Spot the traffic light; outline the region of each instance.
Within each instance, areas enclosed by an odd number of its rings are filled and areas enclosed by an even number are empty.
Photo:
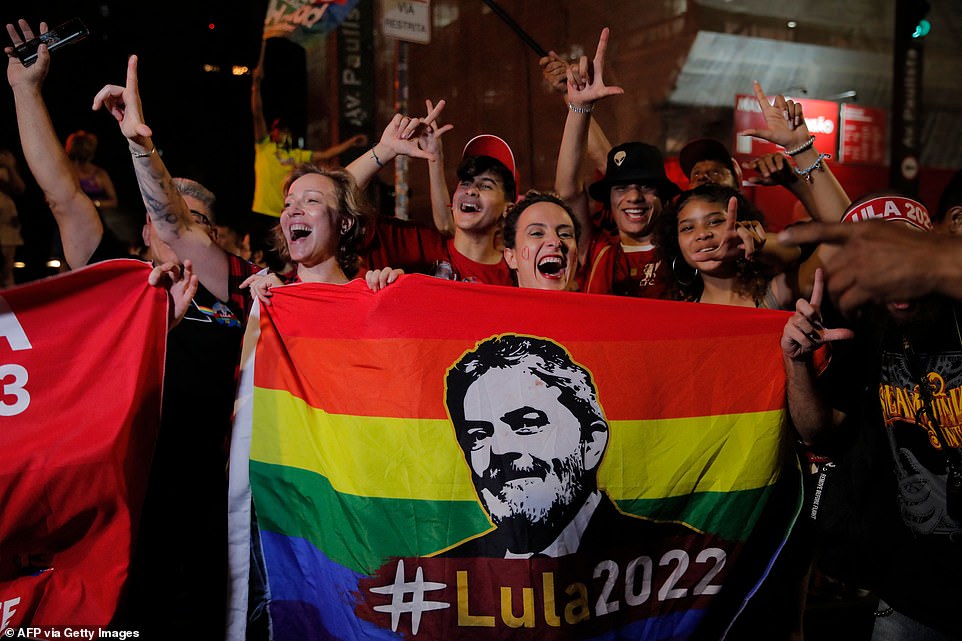
[[[923,18],[918,22],[912,35],[913,38],[920,38],[926,36],[929,32],[931,28],[931,25],[929,21]]]
[[[931,31],[931,24],[926,18],[931,6],[927,0],[907,0],[906,4],[907,16],[906,27],[912,30],[911,37],[916,39],[925,37]]]

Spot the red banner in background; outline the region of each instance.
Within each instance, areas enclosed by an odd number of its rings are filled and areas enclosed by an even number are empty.
[[[839,147],[839,162],[857,164],[886,165],[888,161],[887,155],[886,132],[887,115],[885,110],[845,103],[841,107],[841,139]]]
[[[767,128],[757,100],[753,94],[736,94],[735,101],[734,124],[736,135],[734,151],[736,155],[746,155],[754,157],[783,150],[779,146],[763,140],[746,136],[740,136],[736,133],[750,128],[759,129]],[[831,154],[834,158],[838,146],[839,114],[839,103],[829,101],[791,98],[796,102],[801,103],[807,126],[816,139],[814,145],[819,152]]]
[[[29,626],[106,625],[114,615],[127,572],[135,529],[159,422],[166,330],[166,292],[146,285],[150,266],[140,261],[117,259],[0,293],[0,475],[0,630]]]

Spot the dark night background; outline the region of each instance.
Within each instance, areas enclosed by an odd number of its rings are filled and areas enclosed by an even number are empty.
[[[138,225],[144,215],[126,143],[110,114],[90,110],[93,97],[104,84],[124,84],[127,56],[136,53],[140,58],[139,73],[145,118],[172,174],[198,179],[218,196],[217,213],[221,221],[239,223],[248,210],[253,191],[253,138],[250,109],[250,75],[235,76],[230,73],[231,65],[255,66],[260,52],[262,27],[268,0],[233,2],[222,0],[169,1],[150,5],[131,1],[74,2],[44,0],[19,6],[8,1],[0,16],[5,25],[23,16],[36,28],[43,19],[52,27],[74,16],[81,18],[92,33],[86,40],[55,52],[43,92],[61,142],[74,130],[83,129],[98,134],[99,146],[94,162],[109,171],[116,186],[121,209]],[[268,41],[266,72],[263,88],[266,118],[284,117],[297,135],[304,135],[306,93],[304,51],[285,40]],[[0,101],[0,146],[14,151],[29,189],[21,215],[28,251],[45,252],[56,229],[51,215],[44,208],[41,195],[26,168],[20,147],[12,94],[5,82]],[[23,257],[31,273],[47,256]],[[205,72],[204,65],[220,65],[222,72]],[[24,280],[44,274],[24,273],[17,277]],[[10,43],[3,31],[3,42]]]

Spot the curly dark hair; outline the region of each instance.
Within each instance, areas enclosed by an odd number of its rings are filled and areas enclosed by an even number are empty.
[[[315,174],[327,177],[334,182],[337,208],[332,225],[334,229],[341,230],[346,223],[350,226],[338,238],[337,262],[348,278],[353,278],[359,270],[359,249],[363,242],[373,216],[371,209],[363,193],[359,189],[353,176],[343,169],[326,168],[308,163],[297,165],[285,181],[284,192],[285,196],[294,181],[306,175]],[[291,261],[286,239],[279,223],[274,229],[273,244],[281,258],[286,261]]]
[[[704,285],[696,270],[689,266],[682,255],[678,241],[678,217],[687,202],[695,200],[716,204],[726,210],[730,198],[735,197],[738,205],[737,220],[764,222],[764,215],[738,191],[729,187],[712,184],[705,184],[684,192],[665,208],[655,222],[653,237],[662,259],[670,266],[667,298],[692,302],[700,300]],[[763,299],[775,274],[769,266],[753,261],[737,259],[734,291],[751,296],[757,303]]]

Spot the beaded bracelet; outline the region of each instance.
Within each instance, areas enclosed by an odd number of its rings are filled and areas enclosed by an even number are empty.
[[[812,172],[821,169],[823,160],[832,158],[830,154],[820,153],[815,161],[807,168],[803,170],[795,167],[796,174],[810,183],[813,181]]]
[[[588,114],[592,113],[593,109],[593,105],[583,106],[578,106],[570,102],[569,102],[567,106],[572,111],[576,113],[583,114]]]
[[[816,137],[812,134],[808,140],[797,147],[793,149],[789,150],[785,150],[785,154],[793,157],[813,147]]]
[[[384,165],[380,160],[376,153],[374,148],[372,148],[370,152],[372,158],[380,169],[384,167]]]

